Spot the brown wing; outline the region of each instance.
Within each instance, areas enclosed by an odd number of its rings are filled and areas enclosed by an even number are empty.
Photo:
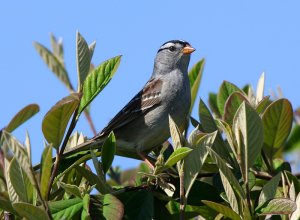
[[[150,79],[146,84],[143,89],[120,111],[98,135],[92,139],[96,139],[101,136],[109,134],[110,132],[119,128],[127,124],[133,120],[144,115],[148,111],[155,106],[159,105],[161,101],[161,95],[162,81],[159,79]]]

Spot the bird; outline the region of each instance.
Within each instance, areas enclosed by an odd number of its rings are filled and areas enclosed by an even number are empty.
[[[170,40],[161,45],[157,53],[154,62],[154,66],[152,74],[150,78],[144,86],[112,119],[105,128],[94,137],[75,147],[65,151],[65,156],[81,151],[88,150],[92,147],[96,148],[101,146],[109,134],[113,131],[116,138],[116,149],[118,155],[125,156],[132,154],[138,154],[143,160],[149,152],[163,143],[170,137],[169,122],[170,115],[178,127],[183,127],[187,124],[191,102],[191,97],[190,84],[188,74],[188,68],[191,54],[196,50],[189,43],[183,40]]]

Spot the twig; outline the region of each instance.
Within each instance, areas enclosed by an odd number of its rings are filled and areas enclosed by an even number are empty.
[[[184,175],[183,166],[184,166],[182,163],[179,171],[180,187],[180,220],[184,220],[185,208],[186,201],[185,200],[184,182]]]
[[[74,111],[73,117],[66,135],[65,136],[64,140],[61,146],[60,150],[58,149],[54,166],[49,182],[47,190],[46,199],[47,200],[48,200],[53,182],[54,180],[59,167],[59,163],[62,155],[65,149],[70,136],[75,128],[77,121],[76,117],[77,119],[78,108]]]

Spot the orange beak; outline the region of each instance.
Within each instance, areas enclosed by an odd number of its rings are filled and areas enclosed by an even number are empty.
[[[186,46],[182,49],[182,53],[185,54],[190,54],[194,52],[196,50],[194,48],[188,45]]]

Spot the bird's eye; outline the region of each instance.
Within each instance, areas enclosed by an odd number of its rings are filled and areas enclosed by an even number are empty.
[[[176,48],[173,46],[171,46],[167,49],[170,49],[168,50],[172,52],[175,51]]]

